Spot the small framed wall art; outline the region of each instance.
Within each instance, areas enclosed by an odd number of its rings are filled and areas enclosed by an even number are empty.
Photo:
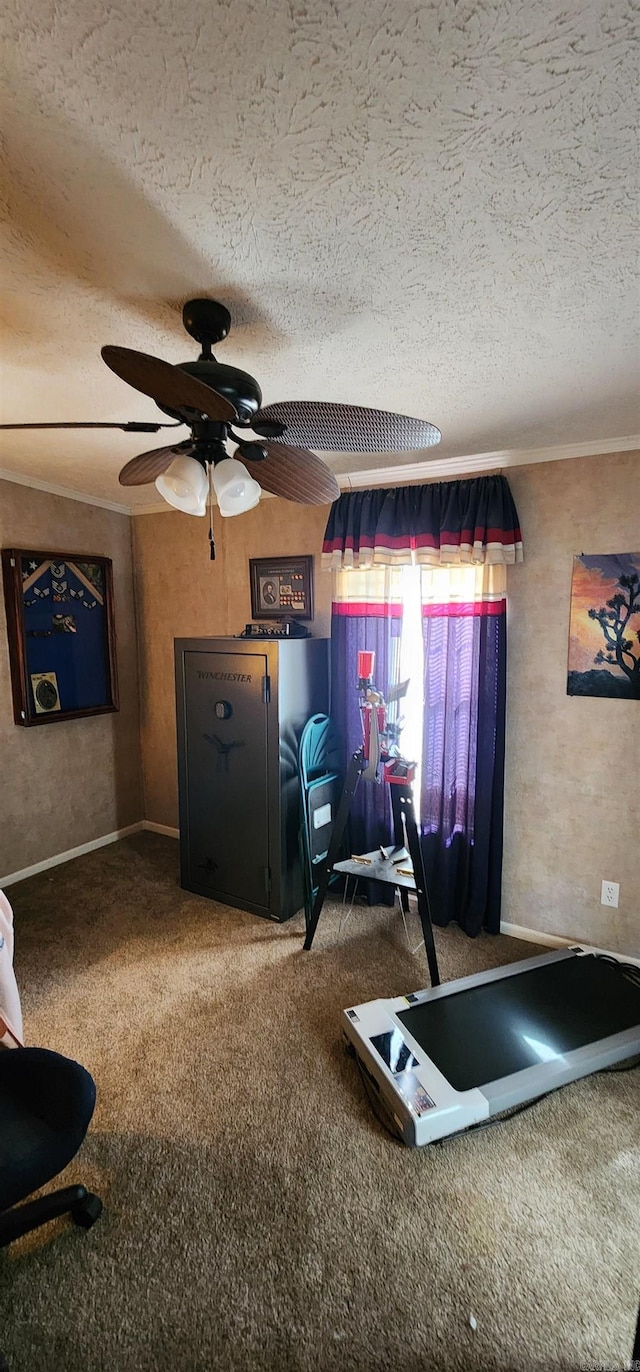
[[[252,618],[256,620],[266,619],[275,620],[293,618],[310,621],[313,617],[313,556],[295,556],[279,558],[250,559],[251,607]]]
[[[574,557],[572,574],[567,689],[568,695],[640,700],[640,551],[615,554],[583,554]]]
[[[2,563],[15,723],[26,726],[52,723],[118,710],[111,560],[99,556],[18,549],[2,549]]]

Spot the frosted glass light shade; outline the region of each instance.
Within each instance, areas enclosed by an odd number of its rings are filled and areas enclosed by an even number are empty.
[[[193,458],[185,455],[180,455],[174,459],[164,473],[155,480],[156,489],[169,504],[182,512],[203,517],[206,513],[208,487],[207,474],[201,464]]]
[[[248,511],[258,504],[261,494],[261,487],[250,475],[245,466],[235,458],[227,458],[215,465],[213,472],[213,483],[222,517],[229,517]]]

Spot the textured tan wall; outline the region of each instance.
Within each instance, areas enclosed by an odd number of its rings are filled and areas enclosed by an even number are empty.
[[[504,920],[638,956],[640,952],[640,888],[638,884],[638,859],[640,852],[640,705],[633,701],[570,697],[565,694],[572,562],[574,554],[640,551],[640,454],[635,452],[548,463],[511,470],[508,475],[523,529],[525,564],[509,570],[508,706],[505,813]],[[620,903],[617,911],[599,904],[602,878],[620,882]]]
[[[131,545],[131,522],[128,516],[5,481],[0,481],[0,546],[95,553],[113,560],[115,613],[120,709],[117,713],[29,728],[14,725],[3,596],[0,602],[0,876],[9,874],[142,819],[142,806],[136,642]]]
[[[133,519],[140,653],[141,733],[146,819],[173,827],[178,823],[173,641],[178,637],[238,634],[251,618],[248,559],[252,557],[315,553],[315,618],[311,630],[316,637],[330,634],[330,574],[320,570],[319,556],[327,515],[326,507],[303,507],[278,499],[264,499],[254,510],[238,518],[223,520],[215,509],[216,562],[209,561],[206,521],[171,512],[140,516]]]

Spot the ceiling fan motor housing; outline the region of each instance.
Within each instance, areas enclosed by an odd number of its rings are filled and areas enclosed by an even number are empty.
[[[249,422],[254,414],[260,409],[262,402],[262,392],[256,380],[247,373],[236,367],[218,362],[215,358],[211,358],[178,364],[181,370],[193,376],[229,400],[235,409],[240,421]],[[175,412],[160,406],[166,413],[174,414]]]
[[[185,329],[202,347],[201,357],[196,361],[179,364],[182,370],[190,374],[222,395],[233,405],[241,422],[248,422],[261,406],[262,400],[261,389],[254,378],[239,368],[219,363],[211,353],[211,346],[226,339],[231,327],[231,317],[227,308],[219,302],[204,297],[185,302],[183,309],[183,321]]]

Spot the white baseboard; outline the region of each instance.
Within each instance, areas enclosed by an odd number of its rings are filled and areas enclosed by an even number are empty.
[[[558,948],[573,946],[577,946],[577,941],[521,926],[503,921],[500,926],[500,933],[509,936],[551,947]]]
[[[640,958],[630,955],[596,947],[578,938],[571,939],[552,935],[545,932],[528,928],[507,922],[501,922],[500,933],[508,936],[554,948],[573,947],[580,947],[588,951],[596,953],[604,953],[608,955],[640,967]]]
[[[63,852],[59,853],[32,865],[4,876],[0,876],[0,889],[16,883],[38,874],[46,870],[98,849],[139,831],[143,828],[143,822],[140,821]]]
[[[143,820],[141,826],[143,830],[148,831],[173,838],[179,839],[179,829],[174,827],[164,825],[151,821]]]
[[[149,831],[177,839],[179,835],[179,829],[146,820],[141,820],[133,824],[105,835],[81,845],[57,854],[19,870],[0,877],[0,889],[4,888],[115,842],[120,839],[141,831]]]

